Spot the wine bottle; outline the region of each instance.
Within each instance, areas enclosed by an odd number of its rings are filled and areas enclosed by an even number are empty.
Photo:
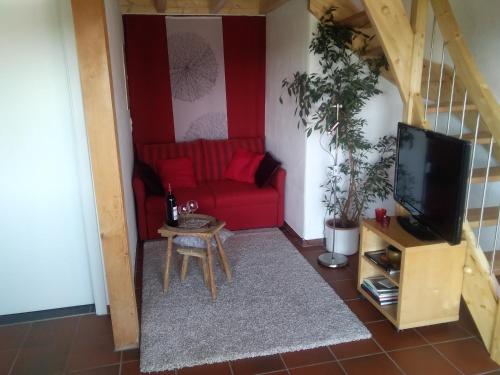
[[[178,227],[178,214],[176,201],[175,197],[172,192],[170,184],[168,184],[168,193],[166,199],[166,208],[167,218],[166,216],[167,225],[174,227]]]

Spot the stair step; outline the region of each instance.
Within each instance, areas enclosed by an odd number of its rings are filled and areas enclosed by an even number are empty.
[[[478,169],[474,169],[472,177],[471,183],[483,183],[485,182],[486,172],[486,168],[476,168]],[[500,167],[491,167],[489,172],[488,181],[489,182],[491,182],[500,181]]]
[[[485,207],[484,209],[482,225],[483,227],[488,226],[496,226],[498,218],[498,207]],[[473,208],[468,210],[467,219],[471,227],[475,228],[479,227],[481,208]]]
[[[354,14],[350,16],[339,21],[340,24],[344,25],[348,25],[357,28],[361,28],[370,25],[370,21],[366,12],[365,11],[361,11],[359,12]]]
[[[478,132],[477,143],[480,144],[489,144],[491,139],[491,134],[488,132]],[[468,133],[463,135],[462,139],[474,142],[474,133]]]
[[[450,108],[450,103],[443,103],[438,107],[434,106],[433,107],[431,103],[428,108],[428,113],[434,113],[438,112],[441,113],[445,112],[449,112]],[[452,112],[462,112],[463,110],[463,103],[458,103],[458,102],[452,104],[451,109]],[[465,107],[466,111],[473,110],[477,110],[477,106],[473,104],[467,104]]]

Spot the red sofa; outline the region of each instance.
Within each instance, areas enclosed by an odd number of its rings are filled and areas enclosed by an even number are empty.
[[[193,188],[182,188],[173,191],[178,204],[194,199],[198,201],[199,207],[197,212],[212,215],[226,222],[226,227],[231,230],[281,226],[284,221],[284,189],[286,172],[282,168],[274,175],[270,185],[265,187],[259,188],[254,184],[225,180],[223,176],[235,150],[241,148],[260,153],[264,153],[264,141],[259,138],[249,138],[247,139],[215,140],[199,140],[190,142],[163,144],[150,144],[140,145],[137,150],[140,159],[154,168],[157,160],[184,157],[189,157],[193,162],[197,186]],[[159,237],[157,230],[165,221],[165,202],[164,197],[146,195],[144,183],[138,176],[134,175],[133,184],[138,222],[139,236],[142,241]]]

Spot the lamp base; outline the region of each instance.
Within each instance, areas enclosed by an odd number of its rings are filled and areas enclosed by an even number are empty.
[[[341,254],[335,253],[328,253],[330,252],[322,254],[318,258],[318,263],[323,266],[331,268],[340,268],[346,266],[348,263],[348,258],[345,256]]]

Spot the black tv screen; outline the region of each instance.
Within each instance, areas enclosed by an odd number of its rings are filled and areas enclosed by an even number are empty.
[[[431,232],[452,244],[460,243],[465,204],[467,180],[469,172],[471,143],[457,138],[399,123],[398,128],[397,155],[394,194],[395,200],[408,210],[412,217]]]

